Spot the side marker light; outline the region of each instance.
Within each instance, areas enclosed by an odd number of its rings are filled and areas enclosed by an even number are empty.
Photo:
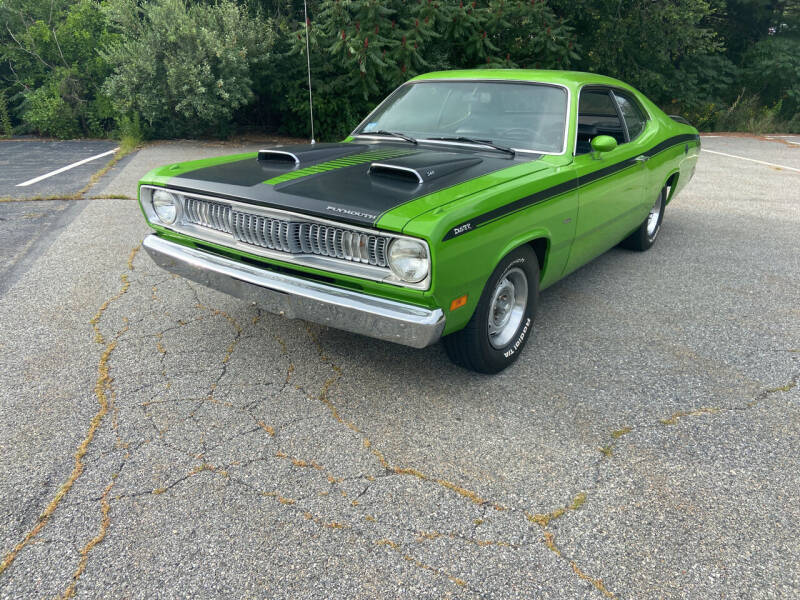
[[[452,301],[450,307],[450,311],[453,311],[459,308],[464,306],[467,302],[467,295],[463,295],[457,298]]]

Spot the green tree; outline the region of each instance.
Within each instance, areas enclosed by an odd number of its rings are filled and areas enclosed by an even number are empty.
[[[579,68],[620,78],[644,90],[657,101],[669,101],[680,87],[675,85],[675,77],[682,65],[701,56],[712,55],[722,50],[720,39],[712,27],[712,21],[719,6],[708,0],[668,0],[655,2],[649,0],[555,0],[556,12],[570,18],[577,28],[582,45],[586,50],[578,64]]]
[[[7,104],[4,92],[0,91],[0,137],[8,137],[12,135],[13,129],[7,107]]]
[[[669,111],[682,113],[701,128],[800,128],[800,0],[308,0],[309,36],[317,131],[324,140],[344,136],[381,98],[406,79],[426,71],[462,68],[572,68],[604,73],[632,83]],[[7,99],[8,117],[1,127],[63,137],[108,135],[116,131],[144,131],[158,137],[223,134],[240,125],[299,135],[309,135],[306,60],[306,27],[303,0],[141,0],[0,0],[0,91]]]
[[[111,41],[114,35],[109,31],[99,3],[94,0],[65,1],[21,0],[12,4],[3,2],[0,6],[0,22],[5,23],[5,31],[0,40],[0,59],[7,69],[0,74],[11,93],[12,110],[28,128],[42,134],[60,137],[70,137],[83,135],[103,136],[114,127],[114,112],[107,97],[102,94],[100,88],[110,69],[97,52],[97,48]]]
[[[771,36],[755,44],[745,56],[745,66],[744,81],[753,92],[768,106],[777,106],[779,115],[788,120],[800,120],[800,37],[785,36]]]
[[[322,135],[329,139],[343,136],[381,99],[394,88],[416,74],[432,70],[457,68],[535,66],[546,68],[566,67],[578,59],[574,30],[553,12],[546,1],[490,0],[481,2],[377,0],[323,0],[310,4],[308,32],[311,51],[312,77],[316,100],[315,122]],[[275,69],[272,81],[281,111],[282,124],[287,132],[297,135],[308,133],[308,112],[307,89],[301,83],[306,67],[306,25],[302,20],[302,5],[287,3],[270,3],[269,10],[286,15],[280,26],[278,46],[280,69]]]
[[[747,53],[756,43],[765,38],[772,31],[779,27],[785,13],[792,3],[785,0],[727,0],[724,9],[724,17],[717,22],[717,30],[726,47],[726,53],[729,58],[736,63],[741,63]]]
[[[252,87],[254,66],[269,59],[273,36],[271,23],[230,0],[221,0],[215,4],[189,3],[183,0],[157,0],[143,5],[137,0],[110,0],[106,14],[119,32],[118,38],[106,45],[100,55],[114,68],[103,87],[119,112],[130,117],[138,113],[156,135],[168,137],[214,133],[223,135],[231,129],[234,112],[254,99]]]

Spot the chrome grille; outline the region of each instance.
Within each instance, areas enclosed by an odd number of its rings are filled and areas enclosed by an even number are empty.
[[[246,244],[286,253],[324,256],[382,267],[388,267],[387,254],[389,238],[322,223],[274,218],[237,210],[226,204],[184,196],[184,216],[192,224],[232,234],[235,239]]]
[[[291,244],[289,236],[290,222],[237,211],[233,211],[233,231],[235,238],[246,243],[279,251],[297,253],[299,249],[299,244]]]
[[[184,197],[184,206],[186,219],[191,223],[231,234],[231,217],[232,209],[229,205],[188,197]]]

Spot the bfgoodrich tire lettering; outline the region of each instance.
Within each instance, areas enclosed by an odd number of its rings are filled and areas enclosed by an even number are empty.
[[[536,255],[529,246],[522,246],[508,254],[500,263],[487,282],[474,313],[465,328],[444,338],[443,342],[449,357],[456,363],[470,370],[490,374],[497,373],[512,364],[518,357],[531,335],[538,302],[539,267]],[[524,292],[524,301],[519,300]]]

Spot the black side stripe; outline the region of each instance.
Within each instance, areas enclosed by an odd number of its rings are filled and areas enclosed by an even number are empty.
[[[695,141],[700,142],[700,136],[696,134],[682,134],[668,139],[652,148],[643,154],[651,157],[675,145],[686,142]]]
[[[475,229],[488,222],[529,207],[596,181],[637,164],[635,158],[630,158],[598,170],[583,176],[566,181],[517,200],[475,217],[449,230],[442,241],[449,240]],[[667,139],[641,154],[648,157],[652,157],[665,150],[679,144],[691,141],[699,141],[699,135],[691,134],[683,134]]]
[[[522,198],[478,216],[449,230],[442,241],[446,241],[474,229],[487,222],[547,200],[555,196],[577,189],[577,179],[572,179],[552,187]]]

